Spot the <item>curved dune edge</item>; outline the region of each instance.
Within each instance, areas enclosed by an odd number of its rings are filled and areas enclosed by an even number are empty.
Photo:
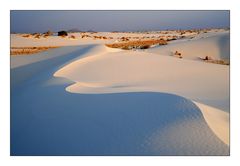
[[[220,139],[226,144],[229,145],[229,115],[228,113],[215,108],[210,106],[205,105],[201,103],[195,102],[193,101],[199,108],[201,111],[208,125],[212,130],[218,137]]]
[[[216,76],[220,81],[214,81],[223,83],[214,92],[209,94],[208,97],[215,94],[215,97],[224,96],[226,95],[217,94],[218,91],[227,85],[223,84],[226,76],[227,70],[225,66],[215,65],[211,65],[190,60],[185,60],[180,63],[179,59],[152,54],[150,58],[145,58],[149,53],[139,52],[134,52],[122,51],[110,49],[105,49],[99,54],[92,54],[88,57],[80,59],[65,66],[54,73],[54,77],[62,77],[70,79],[75,83],[65,88],[65,90],[71,93],[93,94],[110,93],[139,92],[160,92],[178,95],[189,99],[198,106],[208,126],[219,139],[226,144],[229,145],[229,114],[216,107],[206,105],[207,103],[202,104],[202,102],[200,101],[195,102],[195,98],[205,97],[206,93],[200,93],[203,91],[211,91],[214,89],[199,89],[199,87],[212,87],[212,75]],[[173,78],[178,77],[177,73],[182,74],[182,72],[192,74],[186,69],[191,65],[199,70],[198,72],[204,73],[199,69],[211,70],[211,74],[207,73],[202,74],[207,79],[204,83],[199,81],[192,86],[184,89],[183,92],[175,89],[180,84],[169,84],[169,81],[161,86],[155,81],[163,80],[164,80],[170,76],[160,77],[156,80],[155,77],[154,71],[161,71],[162,68],[170,67],[165,65],[171,62],[178,66],[182,70],[171,73]],[[195,87],[198,87],[199,91],[197,91],[196,96],[187,93],[184,94],[186,89],[188,91]],[[113,60],[112,58],[119,63],[123,62],[127,66],[118,66],[118,64],[110,65]],[[151,66],[148,71],[146,67],[144,70],[138,68],[139,64],[145,65],[146,62],[148,66]],[[132,77],[125,78],[124,73],[128,72]],[[218,76],[219,70],[221,70],[225,75]],[[138,76],[144,75],[147,77],[133,77],[140,73],[142,74]],[[117,72],[119,68],[125,71],[119,73]],[[196,75],[194,80],[199,79],[200,75]],[[150,84],[146,84],[145,80],[149,80],[150,77]],[[138,61],[136,60],[133,55],[138,55]],[[111,52],[114,53],[115,51],[120,53],[110,55]],[[158,64],[159,68],[156,68],[156,61]],[[129,69],[129,65],[131,70],[127,71],[124,69]],[[118,80],[120,74],[121,78],[120,81]],[[115,74],[110,73],[114,70]],[[148,73],[153,74],[149,77]],[[143,58],[141,61],[139,61],[139,58]],[[115,79],[111,79],[113,75]],[[170,83],[174,83],[174,79]],[[205,84],[207,80],[209,84]],[[199,93],[203,96],[198,96]],[[115,78],[116,74],[118,78]],[[133,64],[134,61],[135,67]]]
[[[204,118],[206,122],[209,127],[218,138],[222,141],[229,146],[229,113],[225,112],[221,110],[204,104],[190,100],[191,101],[195,104],[196,104],[199,109],[203,115]],[[95,83],[97,84],[81,83],[75,83],[65,88],[65,90],[71,93],[77,93],[79,92],[75,92],[75,86],[78,88],[83,87],[82,91],[83,93],[85,92],[94,91],[99,93],[103,92],[104,93],[113,93],[115,92],[111,92],[112,88],[109,88],[109,89],[104,86],[100,84]],[[124,91],[120,91],[122,90],[118,91],[119,92],[116,91],[115,93],[124,93],[128,92],[128,90]],[[133,90],[130,92],[136,92],[139,90]],[[80,90],[79,88],[78,91]]]

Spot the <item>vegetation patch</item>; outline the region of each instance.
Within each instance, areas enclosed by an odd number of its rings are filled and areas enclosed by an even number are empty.
[[[134,49],[147,49],[151,47],[153,45],[166,45],[168,41],[160,39],[162,40],[142,40],[134,41],[122,42],[110,44],[106,44],[107,47],[114,48],[119,48],[127,50]]]
[[[48,49],[57,48],[60,46],[49,46],[47,47],[11,47],[10,51],[10,55],[26,55],[33,54],[48,50]]]

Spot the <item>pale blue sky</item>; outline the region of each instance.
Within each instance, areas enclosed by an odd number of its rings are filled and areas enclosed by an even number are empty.
[[[53,11],[29,11],[13,10],[10,15],[11,19],[11,32],[44,32],[48,30],[56,31],[63,30],[67,30],[75,28],[84,31],[92,30],[97,31],[134,31],[151,30],[174,29],[186,29],[199,28],[226,27],[230,27],[230,17],[230,12],[225,10],[211,11],[142,11]]]

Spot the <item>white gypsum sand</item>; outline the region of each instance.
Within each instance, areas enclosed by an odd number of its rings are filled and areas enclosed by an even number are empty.
[[[194,57],[207,54],[206,50],[197,48],[207,47],[214,50],[212,57],[217,58],[228,57],[228,33],[223,30],[215,31],[197,35],[193,41],[179,40],[174,41],[165,46],[156,46],[145,51],[139,50],[124,50],[108,48],[103,44],[115,41],[120,36],[134,36],[134,33],[98,33],[107,36],[113,36],[114,39],[104,40],[83,39],[69,40],[55,36],[44,39],[23,38],[16,35],[11,37],[13,46],[27,46],[60,45],[65,46],[30,56],[11,56],[11,66],[12,108],[12,115],[13,129],[10,133],[18,138],[13,140],[14,144],[11,150],[16,154],[27,154],[31,153],[38,154],[105,155],[229,155],[229,149],[229,66],[196,61]],[[163,52],[169,50],[183,51],[183,60]],[[147,34],[138,33],[137,36],[143,36]],[[199,55],[194,55],[195,49]],[[24,135],[18,132],[22,130]],[[63,151],[60,146],[64,146]],[[208,44],[204,45],[207,40]]]

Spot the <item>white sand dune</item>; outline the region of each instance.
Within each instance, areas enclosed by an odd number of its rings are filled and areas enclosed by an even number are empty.
[[[39,53],[35,58],[27,56],[12,57],[11,77],[13,90],[11,96],[11,155],[18,155],[229,155],[229,88],[229,66],[206,63],[190,59],[179,59],[174,57],[161,55],[153,51],[148,52],[138,51],[123,51],[107,48],[101,44],[95,45],[70,46]],[[196,39],[196,43],[203,44],[202,39]],[[220,38],[226,34],[221,34],[213,38]],[[168,46],[175,45],[182,45],[177,42]]]
[[[229,66],[212,64],[186,60],[180,60],[176,58],[141,52],[123,51],[125,52],[109,53],[82,58],[67,65],[62,68],[55,73],[54,76],[63,77],[71,80],[77,83],[67,87],[67,90],[74,93],[105,93],[120,92],[143,91],[164,92],[177,94],[199,102],[211,105],[224,110],[228,108],[228,104],[229,94],[228,88],[223,88],[229,86]],[[214,75],[214,81],[212,78]]]
[[[228,111],[229,93],[228,88],[223,88],[229,86],[229,82],[228,78],[229,68],[228,66],[208,64],[206,63],[190,61],[183,61],[170,57],[162,56],[140,52],[122,52],[111,55],[111,53],[103,55],[84,58],[67,65],[53,75],[64,77],[76,82],[65,90],[75,93],[98,93],[141,92],[145,91],[158,92],[164,92],[181,95],[190,99],[216,107],[223,110]],[[223,130],[222,134],[218,135],[227,145],[229,141],[229,130]],[[221,126],[221,123],[213,123],[218,125],[216,126]],[[219,133],[219,131],[214,129],[215,133]],[[223,121],[223,127],[227,123]],[[214,76],[214,80],[212,80],[213,74]],[[190,67],[193,70],[189,70]]]

